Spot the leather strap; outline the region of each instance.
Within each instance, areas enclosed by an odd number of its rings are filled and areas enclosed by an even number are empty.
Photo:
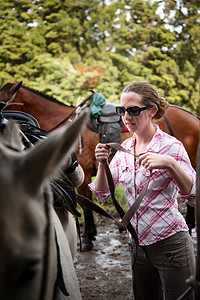
[[[63,294],[63,295],[68,296],[69,296],[69,294],[66,288],[66,286],[64,280],[62,268],[61,263],[60,255],[60,251],[57,235],[56,230],[55,232],[55,239],[57,254],[57,276],[56,281],[59,287]]]
[[[163,117],[163,118],[166,124],[169,131],[169,133],[171,136],[175,136],[172,128],[170,124],[168,119],[167,118],[165,114]]]
[[[102,162],[104,163],[106,173],[111,194],[112,199],[115,206],[119,214],[122,219],[121,223],[122,223],[124,227],[127,227],[131,219],[136,212],[139,207],[140,204],[145,195],[150,181],[151,176],[151,172],[150,170],[150,175],[147,182],[142,190],[140,194],[132,205],[126,213],[122,216],[121,212],[121,208],[119,204],[116,199],[114,194],[115,188],[112,176],[107,161]],[[134,154],[130,151],[121,146],[120,144],[116,143],[107,143],[106,145],[114,148],[117,150],[131,154],[135,156],[135,157],[139,157],[139,155],[136,155]]]
[[[107,161],[103,161],[106,173],[109,186],[112,200],[115,207],[122,220],[124,219],[126,215],[123,209],[117,201],[114,194],[115,187],[114,189],[114,184],[111,172],[109,167]],[[127,224],[123,223],[122,221],[120,222],[122,226],[123,230],[128,230],[132,237],[135,241],[137,246],[139,245],[138,238],[135,230],[130,222],[129,223],[130,219]]]
[[[117,201],[114,194],[114,189],[115,191],[113,179],[111,174],[110,169],[107,162],[105,161],[103,161],[107,177],[111,195],[112,200],[115,207],[121,218],[122,219],[120,223],[121,223],[123,227],[128,229],[128,227],[127,227],[131,219],[136,212],[147,190],[150,179],[150,175],[148,179],[148,180],[140,194],[132,205],[128,210],[126,213],[124,211],[120,205]]]
[[[48,131],[51,132],[57,128],[71,117],[72,117],[73,113],[74,114],[78,107],[82,107],[85,103],[93,98],[94,92],[91,93],[93,94],[91,94],[81,101],[82,102],[75,107],[74,108],[67,116],[56,125]]]
[[[76,200],[78,204],[82,207],[87,208],[96,212],[104,216],[113,220],[117,225],[120,231],[124,231],[125,229],[123,225],[120,224],[122,223],[113,217],[113,216],[108,213],[102,208],[98,205],[93,202],[88,198],[83,196],[84,195],[76,194]]]
[[[128,230],[132,237],[135,241],[137,248],[139,244],[137,234],[135,230],[130,222],[131,219],[136,212],[147,190],[151,175],[151,172],[146,184],[145,185],[142,191],[131,207],[130,207],[126,213],[124,211],[120,205],[117,201],[114,194],[115,192],[115,187],[111,172],[107,161],[103,161],[103,162],[105,169],[105,170],[107,177],[108,183],[110,190],[112,200],[114,205],[122,220],[121,221],[122,227]],[[137,157],[139,155],[135,155],[130,151],[122,147],[120,144],[116,143],[108,143],[107,146],[115,148],[117,150],[131,154]]]
[[[111,172],[107,161],[105,161],[107,160],[103,161],[103,165],[104,165],[110,191],[112,200],[115,207],[121,219],[121,221],[116,220],[116,219],[104,210],[89,199],[79,194],[76,194],[76,199],[79,204],[83,207],[84,207],[88,208],[109,218],[114,220],[118,227],[120,231],[124,231],[127,229],[135,241],[137,246],[139,245],[137,235],[135,231],[135,230],[130,222],[131,219],[136,212],[147,190],[150,181],[151,175],[151,171],[147,182],[144,187],[142,191],[133,204],[128,210],[125,214],[123,209],[117,201],[114,194],[115,194],[115,187]],[[137,157],[139,155],[135,155],[131,152],[122,147],[120,144],[116,143],[108,143],[107,146],[112,147],[116,149],[133,155]]]

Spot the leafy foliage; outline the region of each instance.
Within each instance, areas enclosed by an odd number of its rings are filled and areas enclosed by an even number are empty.
[[[45,92],[68,104],[76,104],[79,97],[87,97],[89,88],[104,94],[108,102],[119,103],[120,93],[123,87],[134,80],[142,80],[151,82],[167,99],[171,103],[179,105],[199,114],[200,110],[199,98],[200,88],[200,33],[199,29],[200,17],[200,1],[172,0],[161,1],[125,0],[92,0],[15,0],[0,1],[0,85],[16,80],[23,81],[23,84]]]

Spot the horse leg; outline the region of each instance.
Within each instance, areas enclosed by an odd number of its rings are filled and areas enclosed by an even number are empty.
[[[97,233],[96,231],[96,227],[94,221],[93,213],[90,209],[84,208],[83,211],[84,211],[85,225],[85,230],[83,234],[81,239],[82,245],[82,252],[89,251],[93,248],[93,246],[92,240],[94,240]]]
[[[85,208],[83,208],[85,223],[84,232],[81,239],[82,247],[82,251],[90,251],[93,247],[92,239],[93,240],[94,240],[96,235],[97,235],[97,232],[95,224],[92,210]],[[87,182],[86,184],[82,184],[80,188],[78,188],[79,193],[92,200],[92,192],[89,190]]]
[[[185,219],[188,226],[190,235],[191,235],[191,232],[194,227],[195,229],[195,211],[194,207],[191,206],[187,204],[187,208],[186,217]]]

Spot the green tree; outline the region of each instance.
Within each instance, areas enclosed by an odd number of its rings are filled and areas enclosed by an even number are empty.
[[[200,42],[200,1],[191,1],[179,0],[181,1],[166,0],[164,8],[165,18],[165,22],[171,25],[175,34],[176,42],[174,49],[171,53],[173,61],[176,61],[180,69],[179,75],[176,81],[176,88],[179,92],[179,96],[181,99],[181,104],[186,107],[189,107],[191,110],[200,112]]]
[[[46,45],[45,40],[43,36],[43,29],[36,12],[35,6],[32,3],[32,1],[26,0],[18,0],[16,3],[11,0],[1,1],[0,4],[0,59],[1,79],[2,83],[5,81],[9,80],[19,74],[23,78],[30,78],[36,75],[37,73],[29,62],[42,51],[46,51]],[[37,27],[32,26],[37,23]]]
[[[108,102],[118,102],[120,93],[123,87],[134,80],[145,80],[150,82],[163,93],[166,98],[172,103],[186,107],[193,111],[197,111],[199,103],[199,55],[200,51],[199,26],[200,1],[170,0],[154,2],[141,0],[103,0],[85,1],[53,0],[7,0],[0,3],[0,85],[14,79],[23,81],[25,85],[44,91],[64,102],[76,104],[77,98],[87,96],[89,87],[104,94]],[[158,13],[158,8],[160,4],[164,5],[162,13]]]

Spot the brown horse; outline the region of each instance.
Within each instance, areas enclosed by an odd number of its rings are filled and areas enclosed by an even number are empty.
[[[6,102],[11,101],[10,106],[6,109],[15,110],[20,110],[29,113],[37,119],[41,128],[49,131],[57,125],[62,126],[66,121],[66,117],[73,112],[74,107],[65,105],[54,98],[43,94],[42,93],[26,87],[22,87],[20,83],[15,82],[4,85],[0,92],[0,100]],[[155,121],[163,131],[173,135],[183,143],[187,151],[194,169],[196,166],[197,158],[197,150],[199,138],[200,126],[200,122],[198,117],[188,111],[176,106],[169,106],[166,113],[166,117]],[[76,153],[80,164],[83,168],[85,173],[85,179],[83,184],[78,189],[79,193],[90,199],[92,198],[92,194],[87,185],[91,182],[91,177],[96,175],[96,162],[94,154],[94,150],[99,140],[99,135],[88,127],[84,130],[82,138],[83,144],[82,156],[81,154],[80,156],[77,148]],[[92,211],[84,208],[85,226],[85,231],[83,237],[89,244],[90,249],[92,246],[92,240],[96,234],[96,229],[93,217]],[[194,221],[190,221],[190,215],[186,220],[190,229],[194,227]],[[122,140],[123,141],[132,135],[127,132],[121,134]],[[192,217],[194,217],[194,212],[192,208]]]

